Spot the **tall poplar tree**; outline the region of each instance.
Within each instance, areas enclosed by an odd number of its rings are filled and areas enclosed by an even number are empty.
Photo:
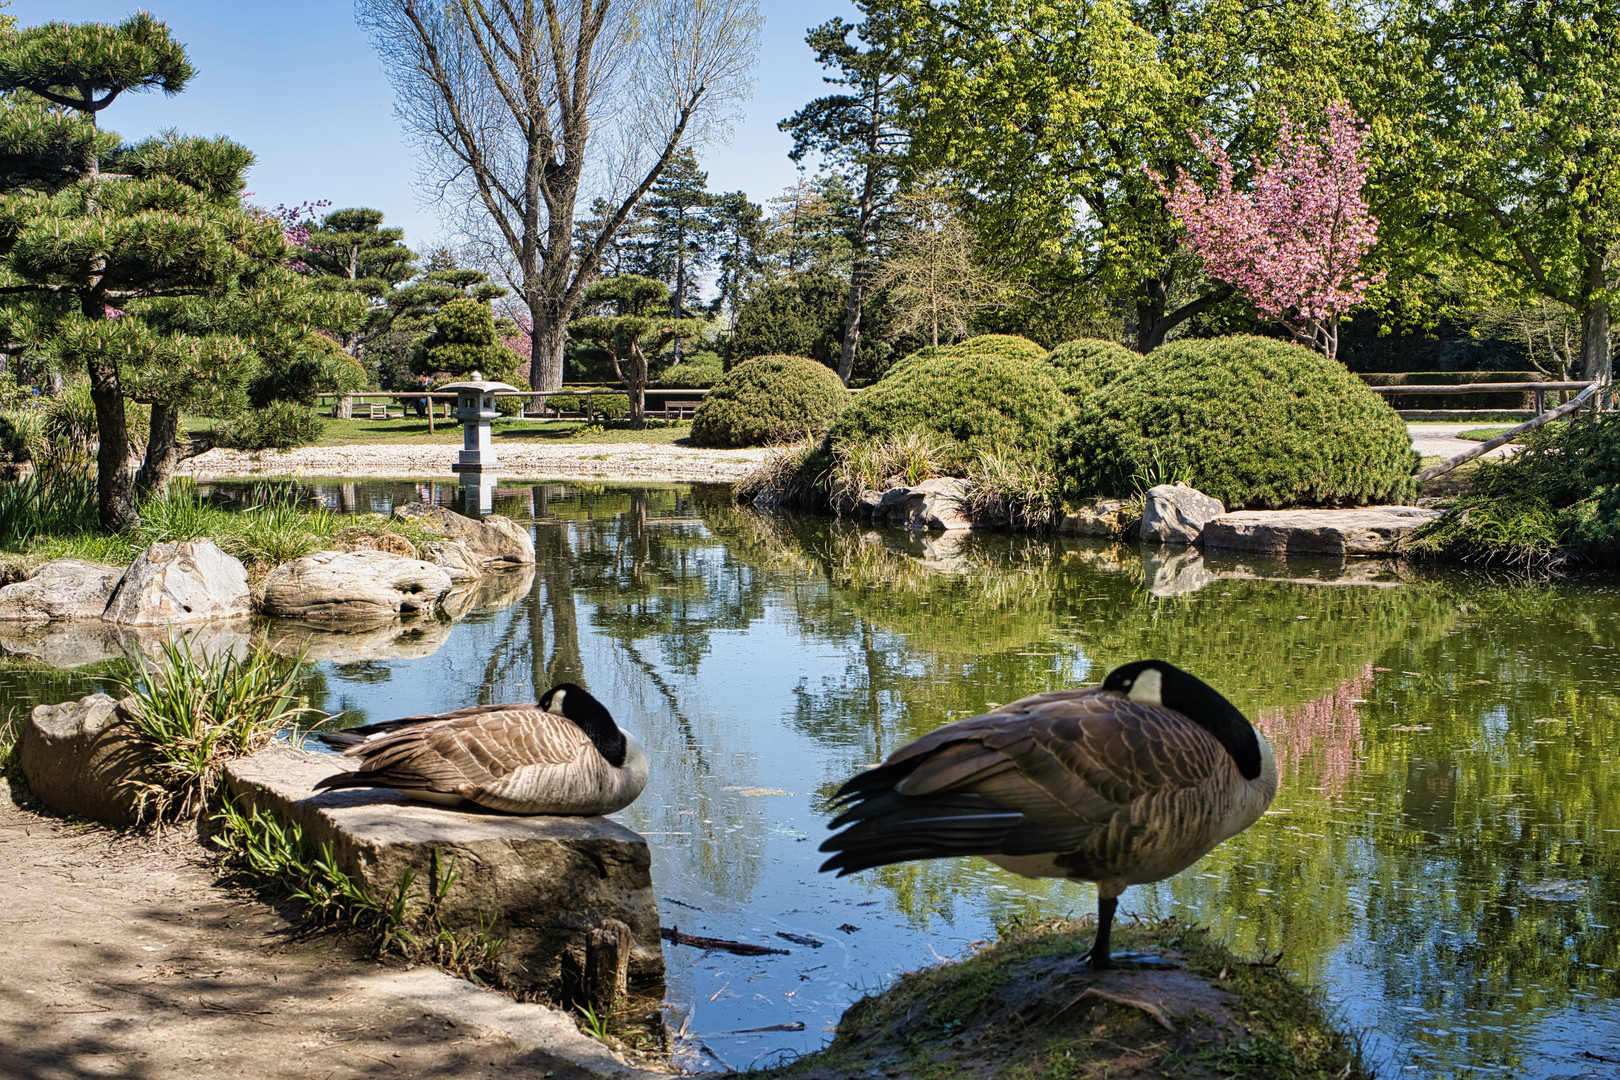
[[[178,459],[178,423],[182,406],[222,412],[245,404],[248,385],[267,367],[307,360],[310,332],[353,318],[353,306],[336,298],[322,302],[287,265],[291,255],[279,222],[242,206],[243,174],[254,159],[248,150],[225,139],[186,138],[172,133],[128,147],[99,127],[98,116],[125,91],[179,93],[194,72],[164,24],[142,12],[117,25],[47,23],[0,38],[0,92],[5,92],[7,186],[0,209],[0,256],[5,262],[0,294],[8,323],[35,336],[67,366],[81,367],[89,376],[98,424],[97,484],[99,521],[108,530],[134,523],[136,490],[161,490]],[[133,469],[125,397],[152,405],[144,461]]]

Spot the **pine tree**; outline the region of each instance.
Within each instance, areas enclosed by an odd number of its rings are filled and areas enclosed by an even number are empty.
[[[677,319],[684,318],[688,304],[696,302],[699,277],[712,261],[710,246],[715,230],[712,214],[715,197],[707,189],[707,173],[699,169],[693,150],[685,148],[678,151],[637,209],[631,228],[631,256],[628,266],[633,273],[663,281],[670,289],[671,314]],[[680,363],[681,341],[677,337],[675,363]]]
[[[745,192],[737,191],[716,196],[713,208],[713,260],[716,271],[717,294],[712,309],[715,314],[725,312],[729,324],[734,330],[739,308],[751,285],[765,268],[761,250],[765,239],[764,213],[762,207],[748,199]]]
[[[383,211],[366,208],[350,208],[329,212],[317,225],[311,222],[299,250],[299,259],[318,286],[357,294],[365,298],[368,308],[364,323],[337,336],[345,351],[358,360],[367,344],[389,330],[398,311],[387,303],[393,292],[418,274],[415,253],[404,245],[402,228],[382,228]]]
[[[4,303],[10,328],[24,328],[63,362],[88,372],[98,423],[98,516],[103,529],[120,529],[135,522],[134,494],[163,489],[180,455],[176,441],[181,407],[221,413],[246,406],[248,385],[268,367],[307,360],[313,330],[343,325],[357,314],[353,303],[313,292],[287,265],[291,256],[280,222],[242,206],[243,175],[253,154],[229,140],[163,135],[129,147],[98,127],[98,115],[126,91],[180,92],[194,72],[163,23],[142,12],[117,25],[46,23],[0,39],[0,93],[7,93],[5,133],[35,132],[4,147],[13,163],[0,212],[0,254],[4,259]],[[124,398],[152,405],[144,461],[133,472]]]
[[[812,29],[805,38],[823,67],[839,71],[824,81],[846,90],[814,100],[778,126],[793,135],[794,143],[790,156],[797,162],[814,153],[857,194],[849,236],[853,250],[838,372],[847,384],[851,376],[862,327],[864,295],[872,265],[874,240],[904,168],[910,140],[899,120],[899,95],[905,86],[905,67],[884,49],[869,46],[864,51],[848,40],[852,30],[863,42],[867,36],[865,24],[852,26],[837,18]]]
[[[648,379],[648,356],[655,356],[678,337],[701,335],[705,320],[676,318],[666,315],[671,293],[664,283],[641,275],[626,274],[596,282],[586,293],[581,306],[591,314],[569,323],[569,334],[575,338],[595,342],[609,353],[615,372],[626,387],[630,401],[630,426],[639,429],[645,425],[645,389]]]

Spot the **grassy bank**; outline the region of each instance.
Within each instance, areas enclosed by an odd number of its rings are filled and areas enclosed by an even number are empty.
[[[1179,963],[1180,969],[1093,972],[1081,960],[1094,935],[1091,924],[1063,921],[1016,928],[972,957],[906,976],[882,993],[860,1000],[845,1013],[829,1048],[756,1076],[826,1080],[856,1076],[921,1077],[996,1077],[1011,1080],[1146,1077],[1200,1080],[1236,1076],[1277,1080],[1370,1077],[1354,1039],[1336,1028],[1317,997],[1273,967],[1236,957],[1201,930],[1170,922],[1115,930],[1120,949],[1146,949]]]
[[[292,481],[268,481],[255,489],[245,508],[228,508],[201,497],[194,482],[181,477],[172,482],[166,495],[145,500],[138,505],[140,520],[135,527],[111,534],[98,531],[93,477],[60,475],[0,486],[0,557],[32,564],[58,558],[75,558],[112,565],[127,565],[152,543],[209,539],[245,563],[251,575],[260,575],[278,565],[364,534],[397,533],[414,544],[425,538],[418,525],[371,515],[341,516],[303,498],[300,488]]]

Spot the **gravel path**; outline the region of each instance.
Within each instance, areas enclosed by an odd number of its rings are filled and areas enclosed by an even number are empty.
[[[767,449],[705,449],[664,444],[662,443],[514,443],[497,446],[497,473],[502,479],[619,480],[695,482],[731,482],[747,474],[770,454]],[[456,445],[377,445],[324,447],[254,453],[214,449],[186,463],[182,469],[199,478],[263,475],[298,475],[358,477],[451,477],[461,448]]]
[[[1473,423],[1410,423],[1406,425],[1413,441],[1413,448],[1422,456],[1439,456],[1447,459],[1479,445],[1477,441],[1456,438],[1457,433],[1482,427],[1506,427],[1512,424]],[[1510,444],[1486,453],[1483,457],[1502,457],[1517,451],[1518,447]]]

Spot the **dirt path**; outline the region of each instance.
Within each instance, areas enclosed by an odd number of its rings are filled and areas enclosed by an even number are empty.
[[[569,480],[617,479],[642,481],[729,482],[743,477],[768,456],[768,449],[707,449],[664,444],[571,442],[567,443],[503,443],[497,448],[498,474],[503,480],[522,478]],[[269,451],[254,453],[214,449],[186,463],[181,470],[201,478],[259,475],[290,475],[364,477],[451,477],[461,448],[451,445],[390,444],[362,446],[310,447],[283,452]]]
[[[19,809],[0,780],[0,907],[7,925],[0,960],[0,1078],[52,1080],[113,1076],[135,1080],[236,1077],[342,1080],[353,1077],[553,1078],[652,1077],[617,1063],[558,1014],[483,991],[435,971],[388,968],[362,960],[332,934],[300,939],[293,924],[268,905],[218,887],[201,846],[172,832],[164,841],[126,837]]]

